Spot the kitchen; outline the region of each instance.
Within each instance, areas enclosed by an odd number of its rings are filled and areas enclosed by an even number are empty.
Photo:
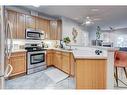
[[[108,7],[104,6],[58,6],[37,6],[39,7],[31,6],[6,6],[1,8],[1,15],[5,16],[1,17],[1,22],[6,25],[1,27],[5,28],[6,33],[0,36],[5,35],[5,39],[4,43],[6,43],[6,52],[5,59],[7,60],[3,60],[6,64],[7,68],[5,68],[4,81],[2,88],[7,89],[115,89],[113,88],[119,89],[121,85],[123,88],[126,87],[126,79],[124,79],[124,72],[120,69],[121,76],[119,75],[121,81],[125,83],[119,82],[119,87],[116,86],[116,82],[114,78],[114,52],[120,48],[118,47],[126,47],[126,26],[122,27],[122,29],[120,25],[126,25],[126,21],[122,19],[118,19],[118,17],[126,18],[126,7],[122,7],[112,6]],[[115,24],[117,19],[120,24]],[[0,69],[4,68],[2,64]],[[4,57],[1,54],[1,59]],[[110,18],[106,19],[108,15]],[[102,13],[106,13],[103,16]],[[119,13],[121,15],[115,15]],[[109,13],[106,14],[107,10]]]

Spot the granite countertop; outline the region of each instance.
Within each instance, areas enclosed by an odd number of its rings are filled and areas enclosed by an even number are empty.
[[[66,52],[72,52],[72,50],[63,49],[59,48],[43,48],[49,50],[54,50]]]
[[[95,54],[94,50],[89,50],[91,49],[87,50],[73,50],[73,54],[75,59],[107,59],[107,54],[103,52],[102,54],[98,55]]]
[[[69,50],[58,48],[46,48],[44,49],[50,50],[54,50],[66,52],[70,52],[73,53],[75,59],[107,59],[107,56],[105,55],[96,55],[88,51],[85,51],[85,52],[81,50]]]
[[[73,53],[75,59],[107,59],[107,57],[106,56],[102,56],[92,55],[77,55]]]

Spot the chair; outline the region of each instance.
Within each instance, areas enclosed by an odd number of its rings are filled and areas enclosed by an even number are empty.
[[[114,65],[115,69],[114,76],[116,80],[116,81],[118,87],[118,79],[119,81],[118,74],[118,68],[123,68],[123,69],[125,73],[126,79],[127,77],[127,73],[126,69],[127,65],[127,52],[121,51],[115,51],[114,58]],[[125,83],[124,82],[124,84],[125,84]]]

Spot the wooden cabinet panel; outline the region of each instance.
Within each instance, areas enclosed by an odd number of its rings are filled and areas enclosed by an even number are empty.
[[[45,37],[46,39],[50,39],[50,35],[49,31],[50,25],[50,21],[49,20],[37,17],[36,18],[36,29],[39,30],[46,32],[45,33]]]
[[[62,70],[67,73],[70,74],[70,53],[66,53],[62,52]]]
[[[17,37],[17,13],[13,11],[7,10],[7,16],[9,21],[10,21],[12,28],[12,35],[15,40]]]
[[[58,21],[50,21],[50,39],[53,40],[61,40],[62,38],[62,21],[60,20],[56,20]]]
[[[25,15],[21,13],[17,13],[17,38],[20,39],[25,39]]]
[[[26,28],[29,28],[36,29],[36,23],[35,25],[36,21],[36,18],[34,16],[26,15]]]
[[[74,70],[75,66],[75,62],[73,54],[71,53],[70,66],[70,74],[73,76],[75,76],[75,68]]]
[[[62,57],[61,52],[55,51],[54,54],[54,66],[60,69],[63,67],[61,67],[62,65],[62,59],[61,61]]]
[[[62,40],[62,22],[63,21],[59,20],[57,22],[57,38],[55,39],[59,40]]]
[[[69,74],[73,76],[74,76],[74,59],[72,53],[68,52],[64,52],[55,50],[48,50],[47,53],[47,57],[46,55],[47,59],[47,65],[50,66],[52,65],[67,73],[68,74]]]
[[[57,21],[50,21],[50,39],[52,40],[56,40],[57,38]]]
[[[106,87],[106,60],[102,60],[90,59],[83,59],[85,60],[81,59],[83,60],[76,60],[76,68],[75,66],[76,70],[76,88],[79,89],[105,89]]]
[[[13,70],[10,76],[14,76],[19,74],[26,73],[26,53],[22,52],[24,53],[14,53],[12,54],[10,59],[9,60],[9,64],[11,64],[13,68]]]
[[[46,57],[46,62],[47,66],[49,66],[53,65],[53,51],[51,50],[47,50]]]

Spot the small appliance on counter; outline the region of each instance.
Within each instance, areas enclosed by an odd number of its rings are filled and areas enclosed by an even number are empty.
[[[25,44],[25,48],[27,51],[27,74],[35,73],[36,72],[41,71],[47,68],[46,63],[46,50],[42,48],[39,44]]]

